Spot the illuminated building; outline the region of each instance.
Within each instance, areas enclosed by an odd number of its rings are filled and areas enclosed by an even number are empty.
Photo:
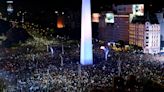
[[[109,41],[113,41],[118,42],[116,41],[122,40],[126,43],[129,43],[129,33],[128,28],[129,30],[129,25],[131,22],[133,18],[133,17],[138,16],[144,16],[144,4],[130,4],[128,5],[121,5],[113,6],[113,10],[115,11],[115,16],[113,13],[109,12],[102,12],[101,17],[100,15],[99,30],[99,38],[100,40]],[[105,23],[104,21],[105,19]]]
[[[128,33],[129,19],[129,15],[115,15],[115,19],[114,30],[113,29],[114,35],[114,41],[123,40],[124,42],[128,42],[129,40],[129,36],[128,38],[129,32]]]
[[[134,17],[131,24],[129,26],[129,44],[136,45],[143,48],[144,53],[152,53],[150,54],[159,53],[160,51],[160,26],[157,21],[156,16],[151,16],[151,18],[148,14],[147,17],[148,18],[142,16]]]
[[[129,27],[129,15],[114,15],[114,21],[111,21],[114,23],[106,23],[105,20],[105,16],[102,15],[100,18],[99,27],[99,38],[100,40],[109,41],[115,41],[115,42],[119,40],[123,40],[123,41],[128,43],[129,41],[129,37],[128,39],[129,35],[128,29]]]
[[[146,30],[145,35],[145,39],[144,37],[145,41],[143,42],[145,42],[144,51],[146,53],[159,53],[160,51],[160,25],[158,24],[150,24],[150,22],[146,22],[145,24]]]
[[[136,46],[144,47],[144,40],[145,28],[144,24],[133,24],[133,23],[129,25],[129,44],[138,45]]]
[[[82,14],[81,18],[82,16],[81,25],[81,46],[80,50],[81,48],[80,55],[80,63],[83,65],[88,65],[93,64],[93,59],[92,44],[92,37],[91,22],[91,3],[90,5],[91,1],[89,0],[82,0]]]

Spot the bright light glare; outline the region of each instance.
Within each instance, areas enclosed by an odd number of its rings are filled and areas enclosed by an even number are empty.
[[[101,46],[100,49],[105,50],[105,46]]]

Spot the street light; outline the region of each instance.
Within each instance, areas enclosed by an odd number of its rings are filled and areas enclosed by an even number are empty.
[[[28,12],[23,12],[22,15],[22,23],[24,23],[25,18],[25,14]]]
[[[64,12],[62,12],[62,15],[64,15]]]
[[[19,11],[18,13],[17,11],[17,16],[20,17],[21,15],[21,22],[24,23],[24,18],[25,14],[27,14],[26,10],[25,12]]]
[[[56,14],[58,14],[58,11],[55,11]]]
[[[59,54],[61,61],[61,66],[63,66],[63,58],[62,54]]]
[[[104,51],[105,60],[107,61],[109,50],[107,47],[103,46],[101,46],[100,49]]]

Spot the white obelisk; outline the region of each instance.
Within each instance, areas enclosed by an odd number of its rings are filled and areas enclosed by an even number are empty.
[[[89,65],[93,64],[93,59],[92,44],[92,37],[91,22],[91,1],[89,0],[82,0],[82,9],[81,24],[81,48],[80,57],[80,61],[82,65]]]

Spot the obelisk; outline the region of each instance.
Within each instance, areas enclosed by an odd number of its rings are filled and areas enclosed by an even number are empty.
[[[82,9],[81,24],[81,46],[80,51],[81,49],[80,54],[80,61],[81,65],[89,65],[93,64],[93,59],[92,44],[92,36],[91,21],[91,1],[89,0],[82,0]]]

